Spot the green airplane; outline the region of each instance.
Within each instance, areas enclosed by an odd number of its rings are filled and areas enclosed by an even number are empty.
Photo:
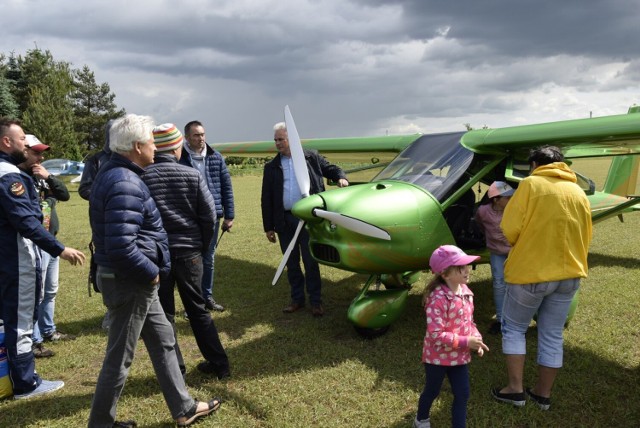
[[[308,227],[312,255],[319,263],[352,272],[369,274],[369,278],[349,307],[348,317],[358,332],[368,338],[384,334],[405,308],[410,287],[418,278],[420,272],[428,269],[428,260],[435,247],[446,244],[456,244],[468,253],[482,256],[479,263],[488,263],[489,257],[483,238],[472,220],[477,203],[473,189],[485,188],[495,180],[508,181],[514,188],[529,172],[528,157],[530,149],[547,144],[560,147],[569,164],[573,158],[613,157],[603,190],[597,191],[592,180],[578,173],[578,182],[590,199],[594,223],[640,209],[640,196],[634,196],[640,159],[640,107],[631,107],[627,114],[494,129],[485,129],[437,134],[300,140],[290,111],[286,106],[285,116],[296,177],[308,177],[302,148],[318,150],[322,153],[385,152],[399,153],[391,162],[381,164],[372,159],[372,165],[358,169],[374,168],[382,170],[370,181],[308,196],[308,181],[300,180],[301,192],[304,196],[291,210],[301,220],[297,229]],[[273,141],[220,144],[215,148],[224,154],[276,154]],[[287,251],[273,281],[277,282],[289,255]],[[575,299],[567,323],[578,305]]]

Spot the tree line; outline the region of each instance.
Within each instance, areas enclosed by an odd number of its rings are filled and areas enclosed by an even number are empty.
[[[69,62],[55,60],[50,51],[43,51],[36,47],[22,55],[0,53],[0,116],[20,119],[26,133],[35,134],[43,143],[52,146],[48,158],[66,158],[76,160],[82,160],[88,155],[101,149],[105,141],[105,125],[108,120],[123,116],[126,112],[115,105],[115,96],[107,83],[97,84],[93,71],[86,65],[79,69],[74,69]]]

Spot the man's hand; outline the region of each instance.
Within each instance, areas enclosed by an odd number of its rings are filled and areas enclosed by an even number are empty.
[[[86,258],[84,254],[80,251],[69,247],[66,247],[62,252],[59,257],[70,262],[73,266],[74,265],[78,264],[83,265]]]
[[[34,176],[39,177],[45,180],[49,178],[50,174],[46,168],[39,164],[34,164],[32,167],[32,172]]]
[[[346,187],[350,184],[349,183],[346,179],[342,179],[342,178],[338,180],[337,185],[337,186],[343,188],[341,187]]]
[[[233,224],[233,219],[224,219],[224,220],[221,227],[224,232],[228,231],[232,228]]]
[[[266,236],[269,241],[269,242],[276,243],[277,241],[276,235],[275,231],[268,231],[267,233],[266,231]]]

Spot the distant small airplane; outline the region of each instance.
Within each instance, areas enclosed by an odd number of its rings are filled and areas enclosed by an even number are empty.
[[[318,263],[353,272],[370,274],[369,278],[349,307],[348,318],[360,334],[371,337],[383,334],[404,310],[411,285],[422,271],[428,269],[428,259],[433,250],[442,244],[456,244],[467,252],[481,256],[480,264],[488,262],[488,251],[473,221],[475,206],[474,186],[487,185],[496,180],[508,181],[514,188],[529,172],[528,157],[530,149],[545,144],[559,146],[567,159],[614,156],[602,191],[596,191],[594,181],[578,173],[578,183],[590,199],[594,223],[640,209],[640,196],[635,195],[640,158],[640,107],[633,106],[627,114],[494,129],[484,129],[440,134],[300,140],[289,109],[285,106],[285,116],[296,177],[308,177],[302,148],[315,149],[323,153],[376,152],[395,152],[399,155],[390,162],[369,182],[333,189],[301,199],[291,210],[300,220],[299,229],[306,225],[309,232],[311,252]],[[273,141],[219,144],[215,148],[224,154],[276,154]],[[277,281],[288,257],[286,253],[272,283]],[[308,182],[301,179],[301,193],[308,196]],[[358,169],[382,168],[372,160],[372,165]]]

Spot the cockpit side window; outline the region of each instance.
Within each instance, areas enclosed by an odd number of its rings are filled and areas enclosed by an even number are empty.
[[[400,180],[420,186],[429,192],[437,199],[442,202],[451,189],[468,168],[473,158],[473,153],[460,144],[460,139],[464,132],[426,135],[417,140],[402,152],[382,171],[372,181],[391,180]]]

